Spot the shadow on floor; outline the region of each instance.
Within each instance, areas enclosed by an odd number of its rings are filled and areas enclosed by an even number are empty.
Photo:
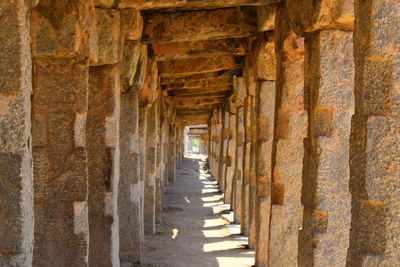
[[[168,186],[165,195],[163,217],[163,223],[155,236],[146,237],[143,266],[164,267],[180,266],[178,267],[199,266],[204,267],[208,266],[237,267],[254,265],[254,251],[247,249],[247,238],[240,235],[232,235],[226,226],[227,222],[221,218],[221,214],[226,208],[222,201],[223,197],[216,182],[207,171],[203,155],[189,155],[177,171],[177,178],[175,183]]]

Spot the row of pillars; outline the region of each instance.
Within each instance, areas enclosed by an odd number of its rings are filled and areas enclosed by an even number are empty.
[[[146,46],[140,42],[142,22],[138,11],[131,9],[95,8],[92,1],[41,1],[7,0],[0,3],[0,18],[4,26],[0,30],[0,261],[0,266],[132,266],[141,261],[144,234],[155,234],[157,224],[161,224],[162,196],[165,185],[174,181],[176,168],[183,158],[183,127],[176,121],[172,106],[161,96],[155,62],[148,59]]]
[[[400,74],[399,63],[400,39],[396,29],[399,25],[399,5],[393,1],[374,1],[355,1],[355,31],[349,29],[315,29],[300,33],[291,19],[289,5],[276,8],[275,29],[266,32],[251,43],[251,54],[247,57],[243,77],[234,78],[233,94],[223,108],[215,110],[210,121],[209,163],[213,174],[223,190],[225,202],[231,204],[236,222],[241,224],[242,233],[249,236],[249,246],[256,249],[256,266],[349,266],[400,266],[400,145],[400,93],[399,88]]]

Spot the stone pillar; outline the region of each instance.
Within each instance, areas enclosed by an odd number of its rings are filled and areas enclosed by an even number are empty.
[[[233,181],[236,163],[235,159],[236,153],[236,114],[230,113],[229,116],[229,138],[227,148],[226,164],[225,185],[224,202],[231,204],[232,202]],[[236,112],[236,107],[232,107],[232,111]]]
[[[244,134],[243,157],[243,177],[241,201],[242,202],[241,215],[240,222],[241,220],[241,232],[246,235],[249,235],[250,211],[249,209],[250,199],[250,171],[251,149],[251,109],[253,98],[252,96],[247,96],[244,101]]]
[[[120,87],[119,72],[117,66],[113,65],[105,65],[97,67],[90,67],[89,78],[88,114],[87,117],[86,134],[89,188],[88,203],[90,243],[89,252],[89,264],[100,266],[115,266],[119,263],[118,246],[119,238],[117,205],[118,195],[119,169],[119,125],[120,103]]]
[[[155,180],[156,184],[156,190],[155,213],[155,224],[160,226],[161,222],[162,202],[163,188],[162,177],[161,173],[162,169],[161,156],[162,156],[161,151],[162,141],[161,128],[162,126],[160,122],[160,105],[161,103],[160,98],[157,98],[156,103],[156,111],[157,117],[155,117],[156,122],[157,120],[156,135],[156,176]]]
[[[89,185],[88,207],[89,215],[89,265],[103,266],[120,265],[119,254],[119,229],[118,202],[120,163],[119,131],[120,107],[120,94],[121,88],[119,65],[115,64],[120,62],[122,53],[122,42],[125,35],[121,32],[122,26],[120,11],[113,9],[96,8],[96,18],[98,54],[97,61],[91,64],[89,75],[89,105],[87,123],[88,173]]]
[[[221,144],[221,148],[220,155],[221,159],[219,167],[218,176],[218,180],[220,187],[223,192],[225,192],[226,187],[225,186],[225,179],[227,162],[227,158],[229,135],[229,123],[230,121],[229,116],[229,112],[228,112],[225,107],[222,113],[223,122]]]
[[[355,4],[355,14],[356,18],[354,38],[355,71],[355,114],[352,121],[350,169],[351,167],[350,189],[352,196],[352,217],[347,266],[400,266],[399,246],[400,242],[400,137],[400,69],[399,65],[400,53],[400,37],[398,31],[400,24],[400,7],[398,1],[385,1],[379,0],[361,1],[357,0]]]
[[[72,3],[58,0],[54,1],[41,1],[32,11],[31,44],[35,58],[34,72],[35,84],[33,90],[32,104],[33,118],[32,133],[34,177],[35,229],[33,266],[88,266],[89,235],[87,198],[88,194],[87,154],[86,143],[86,120],[88,105],[89,62],[95,62],[97,58],[97,38],[95,18],[93,4],[89,1],[77,0]]]
[[[32,109],[34,121],[32,127],[33,134],[35,202],[35,233],[34,266],[87,266],[88,242],[88,225],[87,190],[86,141],[85,134],[86,122],[88,83],[88,60],[79,61],[67,58],[35,58],[35,83]]]
[[[305,104],[309,117],[309,125],[308,136],[305,142],[306,156],[304,162],[302,201],[304,208],[303,228],[300,232],[299,245],[299,266],[345,266],[349,237],[351,210],[349,187],[350,168],[349,163],[349,145],[351,118],[354,112],[354,99],[353,95],[354,81],[354,67],[352,43],[352,31],[324,30],[310,35],[306,38],[305,82],[307,93]]]
[[[31,103],[30,98],[32,90],[32,67],[29,37],[30,33],[29,16],[27,1],[13,0],[0,3],[0,20],[3,26],[0,30],[0,162],[0,266],[32,266],[33,234],[34,226],[33,219],[33,196],[31,131]]]
[[[170,183],[174,183],[175,181],[176,166],[175,162],[176,154],[175,148],[176,150],[175,143],[176,142],[177,142],[175,133],[175,129],[173,125],[170,124],[169,127],[169,138],[168,161],[168,172],[169,172],[168,176],[168,180]]]
[[[139,184],[141,195],[140,197],[141,201],[140,209],[141,211],[139,218],[143,226],[140,233],[142,241],[144,237],[144,213],[145,191],[145,186],[146,164],[146,154],[147,132],[147,119],[146,121],[148,109],[144,105],[139,99],[139,152],[140,170],[139,168],[140,178]]]
[[[146,115],[146,122],[147,126],[146,131],[146,153],[145,157],[144,190],[144,230],[146,235],[153,235],[155,232],[155,217],[156,185],[156,170],[157,148],[157,118],[156,120],[157,112],[156,103],[152,103],[148,108]]]
[[[256,262],[257,266],[268,266],[268,251],[270,223],[271,199],[272,165],[272,154],[275,118],[275,99],[276,94],[275,81],[270,80],[261,82],[258,98],[259,99],[258,108],[258,138],[257,163],[257,191],[256,214],[256,231],[257,235],[256,254]]]
[[[277,108],[273,154],[273,173],[271,193],[271,199],[272,203],[270,225],[269,266],[296,266],[298,261],[298,233],[302,226],[303,209],[301,201],[302,178],[304,149],[303,140],[306,136],[307,130],[307,114],[304,108],[304,40],[296,35],[290,27],[283,8],[279,8],[277,12],[276,40],[277,62]]]
[[[138,93],[134,91],[124,91],[121,95],[121,111],[120,134],[120,178],[118,198],[118,204],[120,227],[120,254],[119,252],[121,266],[132,264],[141,261],[141,255],[143,248],[143,212],[142,208],[143,196],[143,189],[141,188],[140,173],[140,152],[139,129],[139,116]]]

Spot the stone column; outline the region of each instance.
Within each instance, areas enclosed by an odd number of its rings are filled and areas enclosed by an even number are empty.
[[[34,221],[33,214],[33,180],[31,136],[31,102],[30,98],[32,90],[32,67],[30,45],[29,41],[30,29],[29,23],[30,19],[27,2],[21,0],[3,1],[0,5],[0,20],[3,26],[0,30],[0,163],[0,266],[32,266],[32,258]]]
[[[226,187],[225,186],[225,179],[227,162],[227,158],[229,135],[229,123],[230,121],[229,116],[229,112],[228,112],[225,107],[222,113],[223,121],[221,145],[221,151],[220,153],[221,161],[219,166],[218,177],[219,184],[222,191],[225,192]]]
[[[261,81],[258,99],[259,97],[258,110],[258,139],[257,162],[257,190],[256,213],[256,231],[257,235],[256,254],[256,260],[257,266],[268,266],[268,248],[269,240],[271,201],[272,164],[272,153],[275,117],[275,89],[275,80]]]
[[[156,122],[157,120],[156,135],[156,176],[155,180],[156,184],[156,188],[155,211],[155,224],[159,226],[161,223],[162,201],[163,189],[162,177],[161,173],[162,169],[162,164],[161,162],[162,158],[161,151],[162,141],[161,128],[162,126],[160,122],[160,105],[161,103],[160,98],[157,98],[156,103],[156,111],[157,117],[155,117]]]
[[[140,195],[141,203],[140,207],[141,211],[139,217],[142,225],[141,234],[142,241],[144,237],[144,214],[145,191],[145,186],[146,164],[146,153],[147,131],[147,119],[146,121],[148,109],[144,105],[139,99],[139,151],[140,171],[139,169],[140,177],[139,184],[141,196]]]
[[[350,243],[347,266],[400,266],[399,246],[400,242],[400,112],[400,68],[399,64],[400,54],[400,37],[398,31],[400,24],[400,7],[398,1],[385,1],[379,0],[361,1],[357,0],[355,4],[355,14],[356,18],[354,38],[355,71],[355,114],[352,121],[350,169],[351,167],[350,189],[352,196],[352,217],[350,239]]]
[[[86,134],[89,188],[88,205],[90,238],[89,257],[89,263],[98,266],[116,266],[119,262],[119,253],[118,249],[119,245],[118,214],[117,210],[119,171],[119,125],[120,103],[120,77],[118,69],[116,65],[105,65],[97,67],[90,67],[89,78],[88,114],[87,117]]]
[[[243,157],[243,177],[241,201],[242,202],[241,213],[241,219],[240,217],[241,225],[241,232],[246,235],[249,235],[250,213],[250,206],[249,208],[250,200],[250,177],[251,143],[251,109],[253,98],[252,96],[247,96],[244,101],[244,134]]]
[[[148,108],[146,115],[146,122],[147,126],[146,131],[146,153],[145,157],[144,190],[144,230],[146,235],[153,235],[155,232],[155,212],[156,190],[156,169],[157,147],[157,120],[156,118],[157,114],[156,103],[152,103]]]
[[[32,11],[31,44],[35,58],[34,74],[35,82],[33,90],[32,104],[33,118],[32,133],[34,177],[35,230],[33,266],[88,266],[89,235],[88,218],[88,206],[87,202],[88,192],[87,156],[86,139],[86,119],[88,107],[88,96],[89,62],[97,61],[97,38],[94,8],[91,2],[80,0],[70,3],[65,1],[58,0],[54,1],[41,1]]]
[[[175,128],[170,123],[169,128],[169,141],[168,160],[168,169],[169,173],[168,176],[168,180],[170,183],[174,183],[175,181],[176,166],[175,161],[176,153],[175,148],[176,150],[175,143],[176,141],[177,143],[175,132]]]
[[[83,266],[87,266],[89,229],[88,224],[87,191],[88,186],[85,130],[86,126],[87,99],[89,73],[87,60],[82,61],[66,58],[35,58],[35,83],[32,109],[34,121],[32,127],[33,136],[35,201],[35,233],[34,266]]]
[[[349,237],[351,210],[349,187],[350,168],[349,163],[349,145],[351,118],[354,112],[354,98],[353,94],[354,82],[354,67],[351,31],[324,30],[317,33],[310,34],[306,39],[305,83],[308,94],[305,103],[309,116],[309,125],[308,136],[305,142],[306,155],[303,176],[302,202],[304,207],[304,219],[299,241],[299,266],[345,266]]]
[[[235,159],[236,153],[236,114],[230,113],[229,116],[229,139],[227,147],[226,165],[225,186],[224,202],[227,203],[232,204],[232,200],[233,182],[236,163]],[[232,111],[236,112],[236,107],[232,107]]]
[[[302,179],[304,149],[303,140],[306,136],[307,130],[307,114],[304,108],[304,40],[296,35],[291,28],[283,8],[278,8],[277,14],[276,39],[277,63],[277,73],[276,82],[277,89],[276,118],[273,154],[271,199],[272,203],[270,225],[269,266],[296,266],[298,262],[298,233],[302,226],[303,209],[301,201]]]
[[[120,110],[120,94],[121,88],[119,65],[115,64],[121,61],[123,35],[120,11],[113,9],[96,8],[96,18],[98,53],[98,60],[91,64],[89,75],[89,105],[87,123],[88,171],[89,187],[88,205],[89,217],[89,265],[104,266],[119,265],[119,230],[118,201],[120,166],[119,128]]]
[[[120,134],[120,178],[118,198],[118,204],[120,227],[119,231],[120,235],[120,258],[121,266],[132,264],[141,261],[141,255],[143,247],[142,233],[143,231],[143,212],[142,208],[143,196],[143,191],[140,180],[140,152],[139,129],[139,116],[138,93],[134,91],[126,91],[121,94],[121,111]]]

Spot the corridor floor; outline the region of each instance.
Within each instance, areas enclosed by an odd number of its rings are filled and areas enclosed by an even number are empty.
[[[216,182],[203,168],[205,164],[204,157],[196,155],[190,155],[185,158],[183,163],[177,171],[176,183],[167,186],[165,194],[165,203],[162,217],[163,221],[157,234],[151,237],[147,237],[145,243],[144,266],[175,266],[184,267],[199,266],[203,267],[210,266],[220,266],[231,267],[250,266],[254,265],[254,251],[246,249],[247,239],[240,235],[231,235],[226,226],[228,222],[221,218],[222,197]]]

